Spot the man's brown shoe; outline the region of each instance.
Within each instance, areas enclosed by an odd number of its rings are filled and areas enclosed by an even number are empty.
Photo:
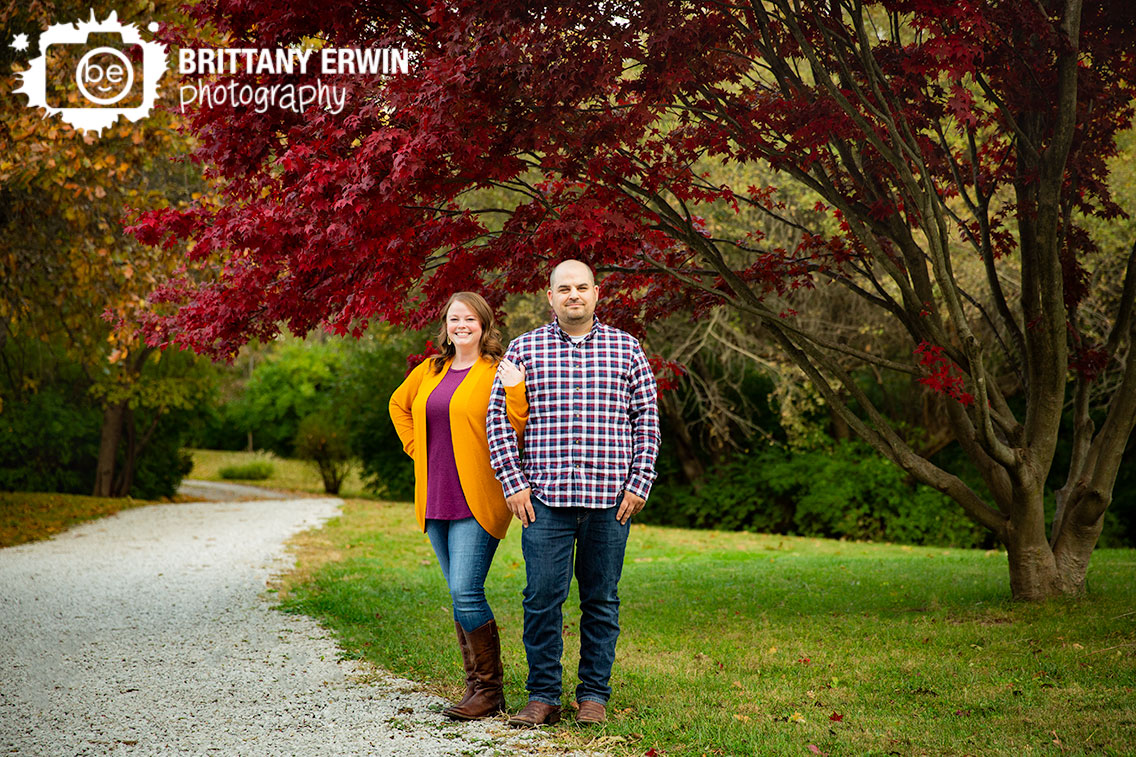
[[[604,723],[606,720],[606,709],[605,705],[595,701],[589,700],[578,702],[578,710],[576,721],[578,723],[587,725]]]
[[[560,721],[560,707],[548,704],[535,700],[530,700],[522,710],[508,720],[508,724],[515,727],[534,728],[541,725],[554,725]]]

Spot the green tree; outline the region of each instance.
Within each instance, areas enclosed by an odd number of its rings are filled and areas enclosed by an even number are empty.
[[[131,325],[156,307],[146,299],[158,280],[166,280],[181,263],[181,249],[146,249],[121,231],[124,207],[180,207],[204,191],[198,170],[190,163],[170,160],[188,153],[193,141],[177,132],[173,114],[157,112],[137,123],[120,122],[97,136],[81,133],[27,105],[24,95],[11,92],[16,75],[38,51],[40,34],[49,24],[87,19],[93,10],[101,20],[115,9],[122,21],[145,24],[175,18],[177,3],[130,0],[119,4],[8,0],[0,9],[3,43],[0,47],[0,334],[0,348],[10,340],[39,340],[60,346],[81,369],[101,410],[101,429],[91,490],[98,496],[122,496],[129,492],[142,455],[155,438],[157,427],[169,413],[194,407],[202,401],[208,384],[185,360],[171,361],[157,369],[158,350],[143,343]],[[26,402],[43,384],[30,362],[24,365],[31,372],[8,379],[1,404]],[[18,50],[9,43],[20,32],[31,40],[27,51]]]

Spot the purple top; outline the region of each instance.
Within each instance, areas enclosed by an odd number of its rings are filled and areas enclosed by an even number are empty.
[[[425,407],[427,447],[427,482],[426,519],[456,520],[473,517],[460,484],[454,453],[450,423],[449,408],[453,394],[469,371],[468,367],[462,371],[450,369],[427,398]]]

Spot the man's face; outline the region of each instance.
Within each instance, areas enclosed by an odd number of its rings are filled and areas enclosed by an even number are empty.
[[[589,271],[584,266],[570,266],[563,268],[558,272],[548,293],[549,302],[561,326],[579,325],[591,322],[598,299],[598,289],[595,285]]]

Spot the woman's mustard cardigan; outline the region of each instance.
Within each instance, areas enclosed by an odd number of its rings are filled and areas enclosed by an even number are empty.
[[[503,539],[513,516],[506,506],[502,489],[491,468],[486,427],[487,411],[497,362],[482,356],[471,368],[452,396],[449,408],[451,434],[459,481],[472,514],[485,530],[498,539]],[[450,369],[450,360],[438,374],[431,371],[432,359],[427,359],[412,370],[390,399],[389,410],[393,424],[406,452],[414,461],[415,483],[415,511],[419,525],[425,530],[427,479],[425,401]],[[506,410],[510,422],[520,438],[529,414],[524,382],[506,389]]]

